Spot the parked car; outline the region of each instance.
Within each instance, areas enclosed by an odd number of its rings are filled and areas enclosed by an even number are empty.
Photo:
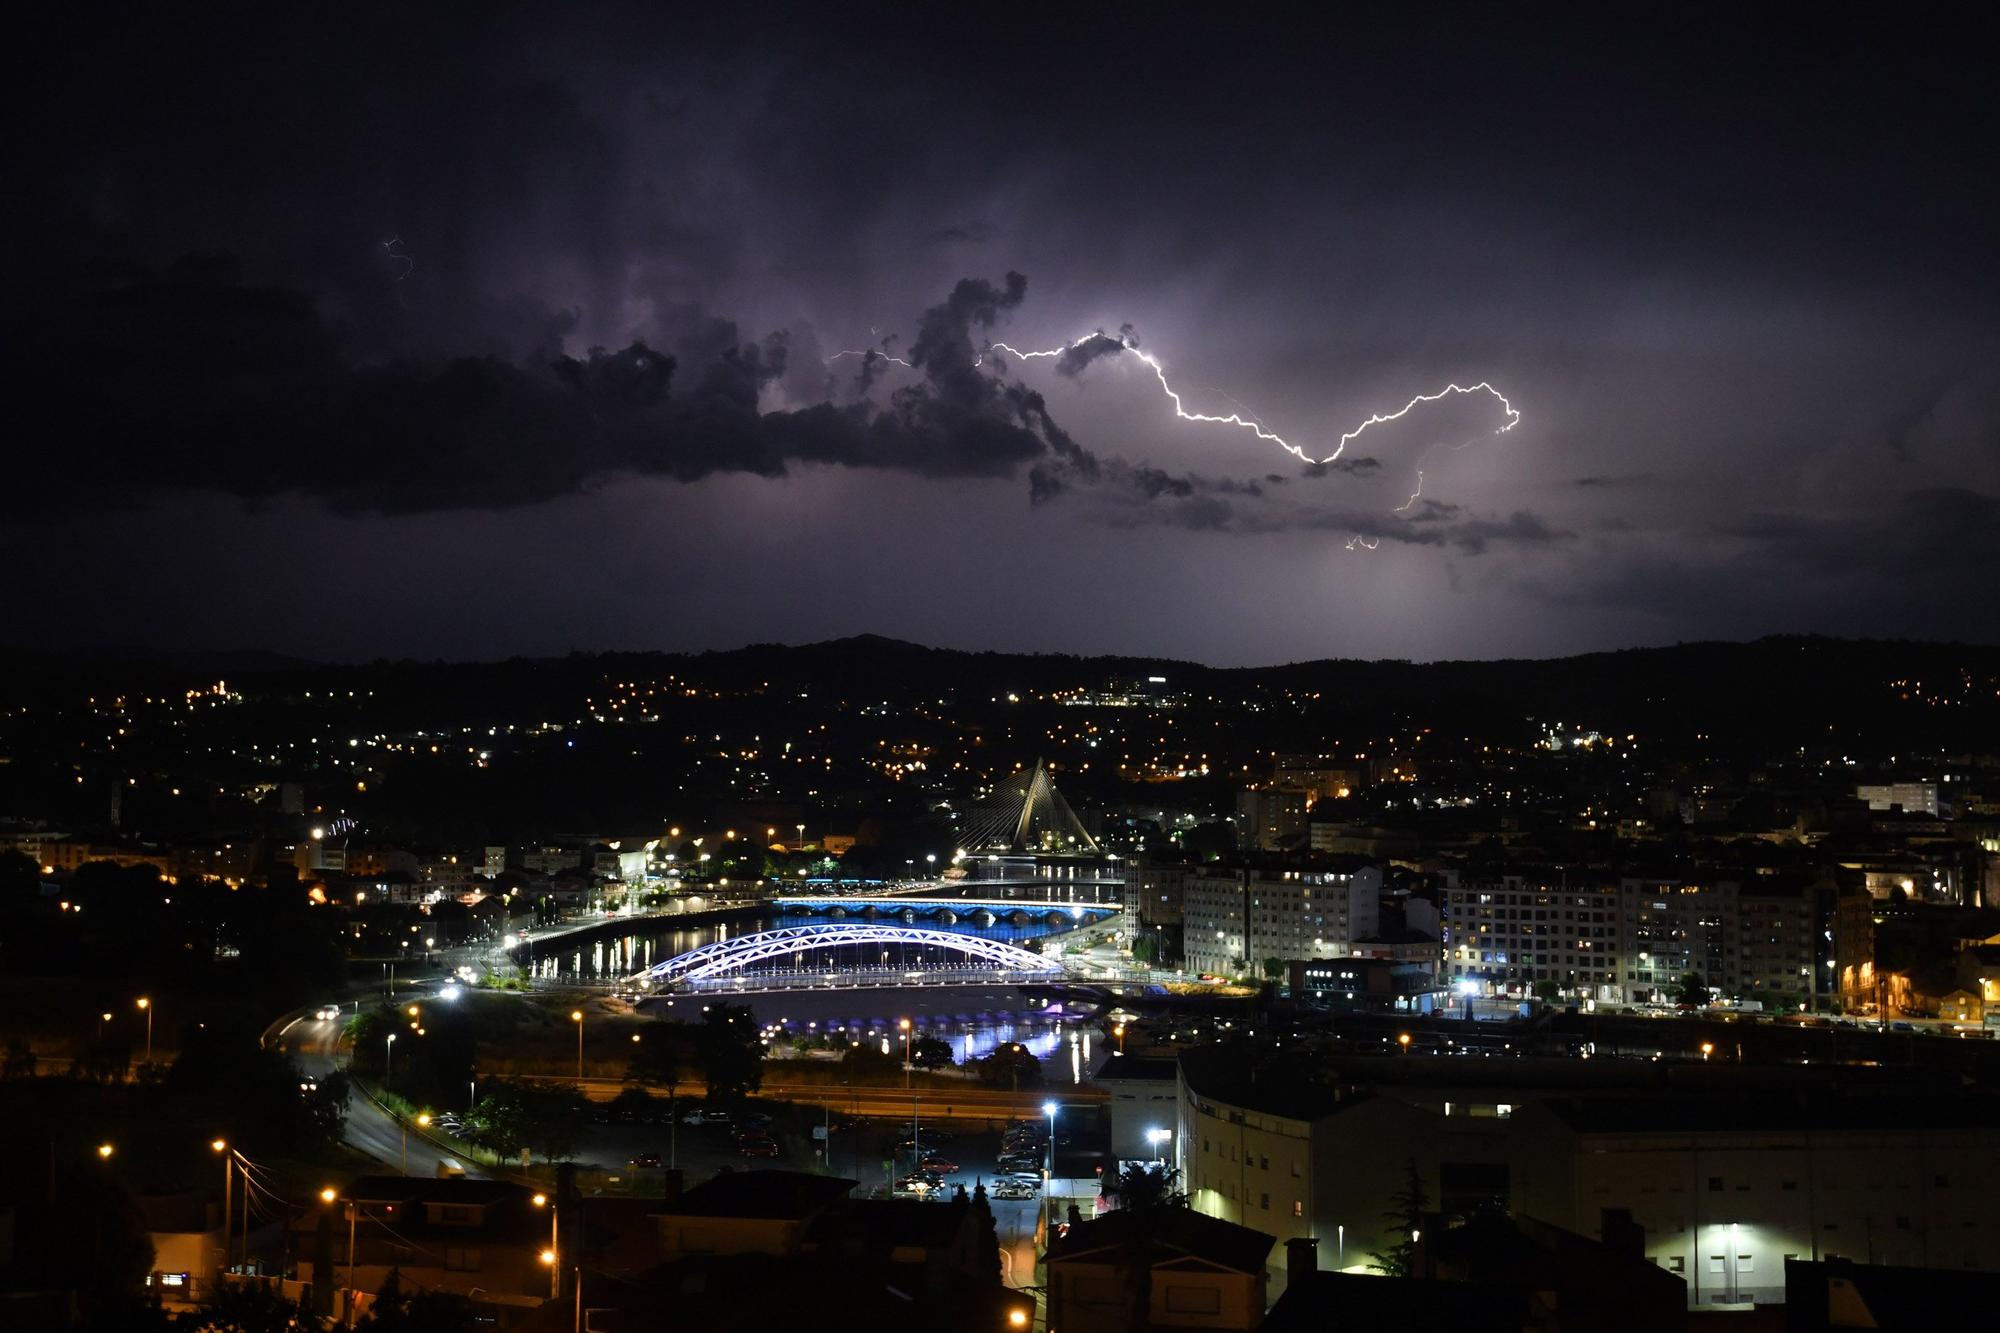
[[[657,1168],[661,1166],[661,1155],[656,1152],[645,1152],[637,1155],[630,1161],[630,1165],[635,1168]]]
[[[1038,1192],[1034,1185],[1019,1180],[1009,1179],[996,1182],[989,1191],[993,1198],[1004,1200],[1024,1200],[1036,1198]]]
[[[729,1112],[710,1108],[694,1108],[683,1117],[682,1124],[690,1126],[705,1126],[728,1125],[732,1122]]]
[[[947,1176],[957,1174],[960,1170],[959,1165],[946,1159],[935,1157],[925,1157],[921,1164],[921,1169],[935,1172]]]
[[[780,1148],[770,1137],[761,1135],[742,1135],[737,1138],[737,1150],[740,1155],[748,1157],[778,1157]]]

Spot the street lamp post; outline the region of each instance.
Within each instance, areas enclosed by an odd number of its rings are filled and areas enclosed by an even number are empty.
[[[558,1229],[559,1211],[547,1194],[539,1192],[533,1196],[533,1206],[549,1208],[551,1224],[549,1248],[543,1252],[542,1261],[550,1268],[551,1278],[550,1299],[557,1299],[560,1294],[560,1270],[558,1240]]]
[[[225,1167],[223,1199],[224,1203],[222,1261],[221,1270],[225,1272],[229,1268],[232,1228],[232,1210],[233,1160],[226,1140],[218,1138],[211,1142],[211,1149],[223,1157]],[[220,1273],[216,1282],[220,1285]]]
[[[911,1057],[910,1044],[912,1023],[907,1017],[898,1021],[902,1032],[905,1049],[904,1064],[906,1080],[906,1090],[911,1089]]]
[[[385,1084],[389,1081],[393,1068],[393,1044],[398,1034],[392,1032],[385,1035],[385,1067],[384,1078]]]
[[[149,997],[140,997],[137,1001],[137,1007],[145,1013],[147,1022],[146,1063],[150,1065],[153,1059],[153,1016],[151,1003]]]
[[[351,1329],[355,1324],[356,1305],[354,1283],[357,1203],[350,1199],[345,1201],[349,1230],[347,1254],[346,1297],[346,1325]],[[331,1205],[340,1199],[333,1187],[326,1187],[319,1193],[323,1204]]]
[[[101,1012],[99,1015],[97,1029],[97,1038],[101,1043],[104,1033],[104,1029],[105,1025],[112,1020],[113,1016],[112,1012]]]
[[[1044,1218],[1045,1242],[1050,1245],[1053,1241],[1053,1203],[1052,1194],[1054,1163],[1056,1144],[1056,1116],[1059,1108],[1057,1104],[1052,1101],[1043,1103],[1043,1110],[1048,1120],[1048,1142],[1044,1176]]]
[[[581,1010],[573,1010],[570,1015],[571,1020],[577,1024],[577,1077],[580,1081],[583,1077],[583,1033],[584,1015]]]

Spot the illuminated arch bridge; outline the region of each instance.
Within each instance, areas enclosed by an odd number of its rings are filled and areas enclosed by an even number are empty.
[[[1047,978],[1062,972],[1059,961],[1001,941],[943,930],[883,923],[849,924],[814,923],[769,930],[703,946],[656,964],[637,978],[651,986],[708,989],[732,986],[826,986],[932,984]]]

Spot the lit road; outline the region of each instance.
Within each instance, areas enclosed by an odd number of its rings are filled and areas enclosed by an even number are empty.
[[[1015,1092],[977,1087],[905,1090],[898,1087],[851,1087],[844,1085],[789,1085],[766,1082],[756,1095],[762,1098],[825,1108],[857,1115],[894,1119],[911,1115],[914,1100],[921,1120],[945,1119],[978,1121],[1036,1119],[1051,1096],[1062,1102],[1100,1100],[1109,1094],[1091,1085],[1034,1088]],[[631,1085],[621,1080],[594,1078],[581,1080],[556,1076],[530,1076],[577,1085],[590,1101],[609,1102]],[[698,1101],[706,1090],[698,1080],[681,1083],[676,1094],[682,1102]]]
[[[404,1143],[402,1127],[358,1089],[350,1092],[344,1135],[346,1143],[382,1163],[388,1171],[402,1170]],[[306,1017],[282,1026],[275,1043],[308,1077],[324,1076],[340,1067],[338,1048],[342,1022]],[[477,1164],[449,1153],[426,1140],[412,1128],[408,1138],[408,1164],[411,1175],[434,1175],[442,1159],[461,1167],[466,1175],[477,1177],[486,1174]]]

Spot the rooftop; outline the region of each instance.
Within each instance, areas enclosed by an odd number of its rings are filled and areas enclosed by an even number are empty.
[[[775,1220],[803,1220],[833,1201],[847,1196],[857,1181],[802,1172],[775,1170],[726,1171],[695,1187],[658,1210],[656,1215],[745,1218]]]
[[[1119,1209],[1072,1226],[1067,1234],[1057,1239],[1048,1254],[1052,1262],[1083,1260],[1097,1253],[1138,1243],[1148,1246],[1150,1268],[1188,1256],[1243,1273],[1261,1274],[1276,1239],[1265,1233],[1205,1215],[1184,1207],[1160,1207],[1147,1210]]]

